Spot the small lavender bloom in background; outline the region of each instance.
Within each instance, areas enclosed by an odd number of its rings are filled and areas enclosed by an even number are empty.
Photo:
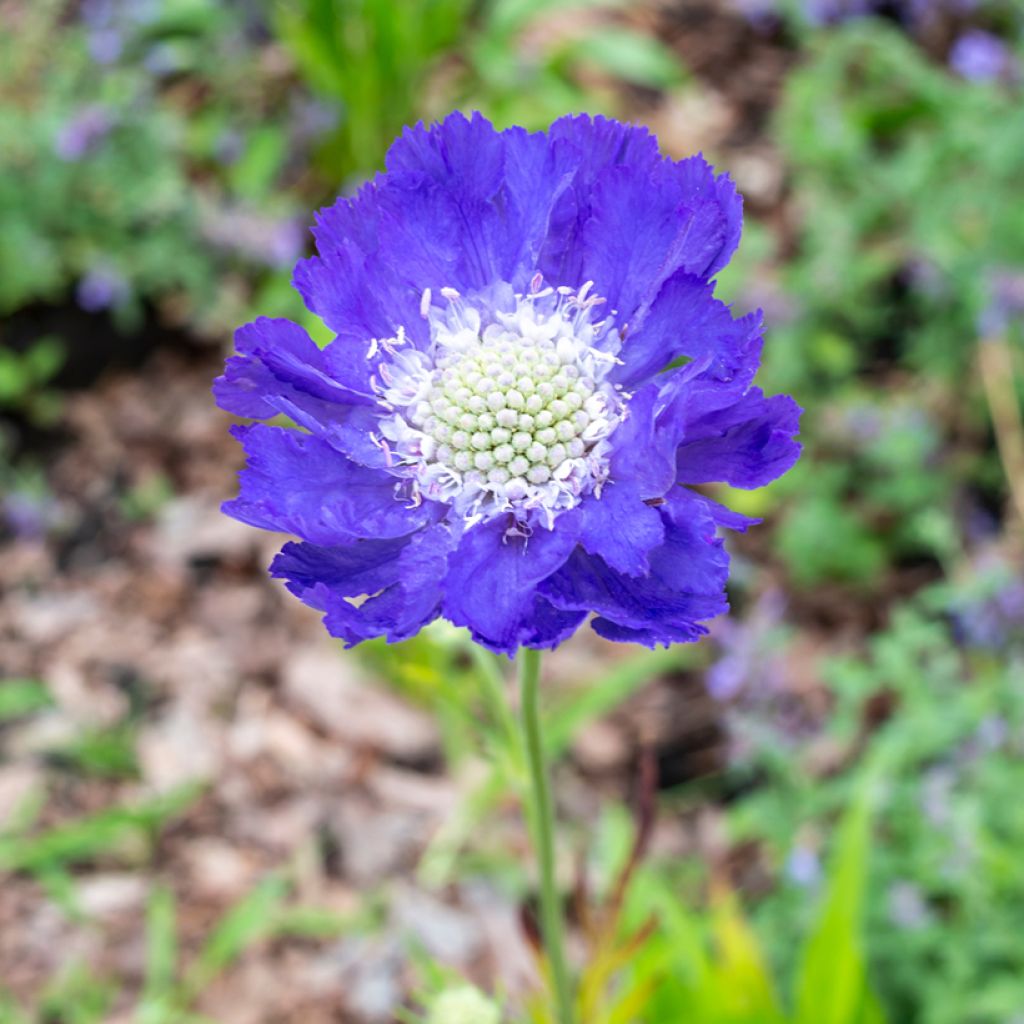
[[[949,59],[950,67],[961,76],[969,80],[979,82],[992,81],[1011,74],[1015,67],[1013,56],[1008,46],[998,37],[984,30],[972,29],[962,34],[955,42],[950,52]]]
[[[955,634],[959,642],[972,647],[997,653],[1004,653],[1012,646],[1020,647],[1024,642],[1024,582],[1008,570],[999,555],[991,553],[975,560],[974,566],[975,578],[973,586],[955,597],[949,608]]]
[[[921,810],[926,820],[933,826],[940,829],[949,825],[952,820],[951,803],[957,776],[950,766],[943,764],[930,769],[925,773],[921,790]]]
[[[238,255],[249,261],[278,269],[292,266],[301,255],[305,244],[306,232],[302,224],[294,218],[269,216],[241,206],[229,207],[207,205],[201,211],[201,229],[205,237],[213,244]]]
[[[340,114],[338,106],[310,97],[294,97],[290,104],[290,115],[288,119],[288,125],[294,144],[303,145],[322,137],[336,128],[339,122]]]
[[[268,242],[267,251],[268,262],[271,266],[282,269],[292,265],[302,252],[306,238],[306,229],[297,220],[288,218],[278,220],[273,224]]]
[[[907,28],[919,28],[930,19],[943,14],[961,15],[976,9],[977,0],[804,0],[797,8],[809,24],[819,27],[826,27],[861,18],[873,16],[893,20]],[[734,5],[757,27],[771,24],[773,20],[786,14],[791,9],[777,0],[733,0]]]
[[[8,531],[15,537],[21,540],[40,540],[54,527],[60,523],[60,510],[51,495],[35,493],[27,490],[13,490],[0,497],[0,518]]]
[[[781,14],[777,0],[733,0],[733,6],[757,31],[766,31],[778,25],[781,19]]]
[[[214,144],[214,151],[217,161],[225,167],[235,163],[243,155],[245,148],[245,140],[241,131],[232,127],[224,130],[218,135]]]
[[[67,162],[77,162],[95,150],[106,138],[114,127],[114,120],[109,108],[100,104],[91,104],[82,108],[64,123],[58,131],[54,143],[54,151],[59,158]]]
[[[547,133],[497,132],[484,117],[453,114],[440,124],[407,129],[387,154],[385,173],[316,217],[317,256],[297,264],[294,280],[308,307],[337,335],[322,351],[296,323],[261,318],[236,333],[237,352],[213,387],[220,406],[236,415],[265,420],[287,415],[300,429],[258,425],[233,428],[248,455],[239,497],[223,508],[244,523],[300,537],[285,546],[271,569],[297,597],[323,612],[328,631],[352,645],[370,638],[405,639],[439,616],[468,629],[477,642],[499,653],[556,647],[596,611],[592,627],[607,639],[654,645],[693,641],[708,633],[704,622],[724,612],[729,561],[719,529],[746,530],[754,521],[713,502],[691,486],[717,481],[753,490],[776,478],[796,462],[799,407],[787,396],[766,397],[754,384],[762,345],[760,313],[738,318],[713,296],[714,280],[739,243],[743,204],[728,176],[717,176],[703,158],[665,160],[647,130],[587,116],[561,118]]]
[[[157,78],[166,77],[176,74],[183,70],[182,56],[176,45],[168,40],[152,46],[145,55],[142,62],[145,69]]]
[[[872,13],[872,5],[871,0],[805,0],[803,7],[806,18],[814,25],[822,26],[866,16]]]
[[[988,302],[979,319],[978,328],[981,338],[1004,335],[1013,321],[1024,319],[1024,271],[1017,269],[1001,268],[990,272],[988,282]]]
[[[763,692],[770,692],[776,689],[782,674],[781,660],[774,649],[776,634],[782,622],[785,609],[785,599],[778,590],[769,590],[760,595],[754,608],[744,620],[729,618],[721,620],[715,628],[714,635],[722,654],[705,672],[705,685],[708,693],[717,700],[725,701],[736,697],[744,688],[752,686]]]
[[[123,34],[117,29],[110,27],[98,29],[89,32],[87,39],[88,48],[91,56],[96,63],[103,65],[109,65],[115,63],[122,54],[124,46]]]
[[[76,301],[80,308],[88,312],[95,313],[117,306],[124,302],[130,294],[130,285],[124,276],[111,267],[95,267],[86,272],[78,283],[76,290]]]
[[[926,926],[931,917],[922,890],[912,882],[900,881],[892,885],[887,894],[888,909],[890,920],[898,927],[909,930],[918,930]]]
[[[823,874],[821,861],[816,851],[805,845],[797,843],[792,849],[787,859],[785,871],[788,878],[797,885],[804,888],[813,888],[820,884]]]

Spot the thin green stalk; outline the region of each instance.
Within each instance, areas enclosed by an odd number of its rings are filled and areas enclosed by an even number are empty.
[[[531,781],[531,791],[528,803],[540,873],[540,918],[542,938],[550,968],[556,1001],[557,1024],[573,1024],[574,1018],[570,980],[565,956],[562,912],[555,875],[554,811],[542,738],[538,693],[541,658],[539,651],[524,649],[519,652],[522,727]]]

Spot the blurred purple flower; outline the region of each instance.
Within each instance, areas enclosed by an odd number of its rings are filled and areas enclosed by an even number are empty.
[[[205,237],[213,244],[253,262],[277,269],[291,266],[303,253],[306,236],[305,225],[291,217],[273,217],[242,207],[207,207],[202,213],[202,230]]]
[[[79,7],[79,17],[82,24],[93,30],[144,25],[156,19],[161,14],[161,0],[81,0]]]
[[[947,765],[940,765],[927,771],[924,776],[921,792],[921,810],[927,821],[936,828],[943,828],[951,822],[950,802],[956,779],[954,771]]]
[[[27,491],[13,491],[0,497],[0,518],[8,531],[17,539],[26,540],[40,540],[58,521],[58,508],[52,498],[47,495],[34,494]]]
[[[761,595],[749,615],[745,619],[734,618],[721,620],[715,627],[715,637],[722,652],[721,657],[706,670],[705,683],[708,693],[716,700],[726,701],[735,697],[747,686],[758,685],[763,689],[772,689],[780,671],[779,660],[772,648],[775,633],[782,621],[785,609],[785,601],[780,591],[770,590]]]
[[[219,163],[225,166],[235,163],[244,152],[245,142],[243,134],[236,128],[227,128],[218,135],[214,145],[215,156]]]
[[[90,268],[80,280],[76,290],[76,300],[79,307],[87,312],[96,313],[121,304],[130,294],[130,284],[118,271],[108,267]]]
[[[859,18],[873,16],[889,18],[908,28],[914,28],[940,14],[967,14],[977,7],[978,0],[803,0],[801,7],[804,18],[812,25],[823,27]],[[756,26],[762,23],[770,24],[773,17],[785,16],[786,8],[776,0],[734,0],[740,11]]]
[[[821,862],[817,853],[809,847],[798,843],[792,849],[787,859],[785,869],[787,877],[798,886],[806,888],[816,887],[820,883],[823,873]]]
[[[978,29],[972,29],[963,33],[955,42],[950,52],[949,59],[950,67],[965,79],[978,82],[992,81],[1012,73],[1015,63],[1010,49],[1000,38],[989,32]]]
[[[777,0],[733,0],[733,5],[755,30],[762,31],[768,31],[780,23],[782,15]]]
[[[867,403],[856,403],[845,410],[842,419],[843,432],[859,442],[868,443],[875,441],[881,436],[885,427],[884,418],[878,407]]]
[[[900,881],[893,884],[888,891],[887,897],[889,916],[893,923],[902,928],[910,930],[917,930],[927,925],[930,916],[922,890],[916,884],[906,881]]]
[[[54,143],[54,151],[59,158],[68,162],[76,162],[95,150],[106,138],[114,126],[114,120],[108,107],[100,104],[91,104],[82,108],[66,121],[58,131]]]
[[[337,105],[329,104],[317,99],[308,97],[299,97],[292,101],[288,124],[294,142],[300,145],[319,138],[333,130],[338,125],[340,113]]]
[[[873,12],[873,6],[870,0],[806,0],[803,6],[805,15],[812,24],[822,26],[869,15]]]
[[[89,28],[96,29],[108,27],[113,18],[114,12],[114,5],[111,0],[81,0],[79,11],[81,22]]]
[[[998,715],[989,715],[981,721],[975,734],[974,740],[981,752],[986,753],[991,753],[1003,747],[1009,737],[1010,731],[1006,719]],[[1024,586],[1020,592],[1024,598]]]
[[[286,268],[292,266],[302,253],[306,235],[306,226],[295,219],[285,219],[276,222],[272,228],[268,250],[268,263],[277,268]]]
[[[175,46],[168,42],[161,42],[152,47],[143,58],[143,64],[147,71],[158,78],[172,75],[182,70],[182,61],[179,53]]]
[[[89,52],[94,61],[102,65],[114,64],[121,56],[124,46],[124,42],[121,32],[114,27],[95,29],[88,34],[87,41]]]
[[[1009,645],[1020,645],[1024,637],[1024,582],[1014,576],[1006,575],[982,592],[959,597],[950,608],[954,632],[960,642],[968,646],[997,653],[1003,653]]]
[[[988,284],[989,295],[987,304],[979,319],[978,330],[982,337],[988,337],[1005,334],[1011,322],[1024,317],[1024,269],[1014,268],[1001,268],[990,273]]]

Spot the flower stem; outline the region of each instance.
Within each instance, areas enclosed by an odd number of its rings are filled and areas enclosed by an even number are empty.
[[[558,1024],[573,1024],[574,1019],[571,989],[564,948],[564,932],[561,905],[555,876],[554,811],[543,744],[538,692],[541,658],[541,652],[523,648],[519,654],[522,728],[531,782],[531,794],[528,802],[535,846],[540,868],[540,913],[541,933],[550,969],[555,995]]]

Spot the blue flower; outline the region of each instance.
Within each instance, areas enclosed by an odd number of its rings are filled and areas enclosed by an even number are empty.
[[[115,121],[109,109],[101,104],[92,104],[84,107],[61,125],[54,140],[54,151],[61,160],[67,162],[77,162],[94,152],[106,139],[115,126]]]
[[[972,29],[963,33],[954,43],[950,51],[949,60],[950,67],[964,78],[974,81],[991,81],[1012,73],[1014,69],[1014,59],[1010,48],[998,37],[988,32],[978,29]]]
[[[99,265],[88,270],[80,280],[76,288],[76,301],[80,308],[88,312],[96,313],[122,304],[130,297],[131,291],[130,283],[119,271],[107,266]]]
[[[601,118],[566,117],[544,133],[498,132],[482,117],[453,114],[440,125],[407,129],[387,155],[386,171],[354,196],[320,212],[314,230],[319,255],[299,263],[293,279],[307,305],[337,336],[323,351],[291,321],[261,318],[243,328],[214,393],[223,409],[253,420],[287,416],[299,429],[259,424],[233,428],[248,457],[239,495],[224,511],[249,524],[294,535],[271,568],[301,600],[323,612],[328,631],[352,645],[370,637],[408,638],[438,615],[470,630],[476,641],[497,652],[553,647],[573,633],[590,612],[602,637],[650,645],[695,640],[707,631],[701,623],[724,611],[728,560],[717,528],[744,529],[753,522],[700,495],[692,486],[719,480],[744,489],[760,487],[787,470],[797,458],[798,407],[787,396],[767,397],[753,384],[762,342],[760,313],[736,319],[713,295],[713,279],[740,241],[742,203],[732,183],[698,156],[677,163],[663,158],[649,132]]]

